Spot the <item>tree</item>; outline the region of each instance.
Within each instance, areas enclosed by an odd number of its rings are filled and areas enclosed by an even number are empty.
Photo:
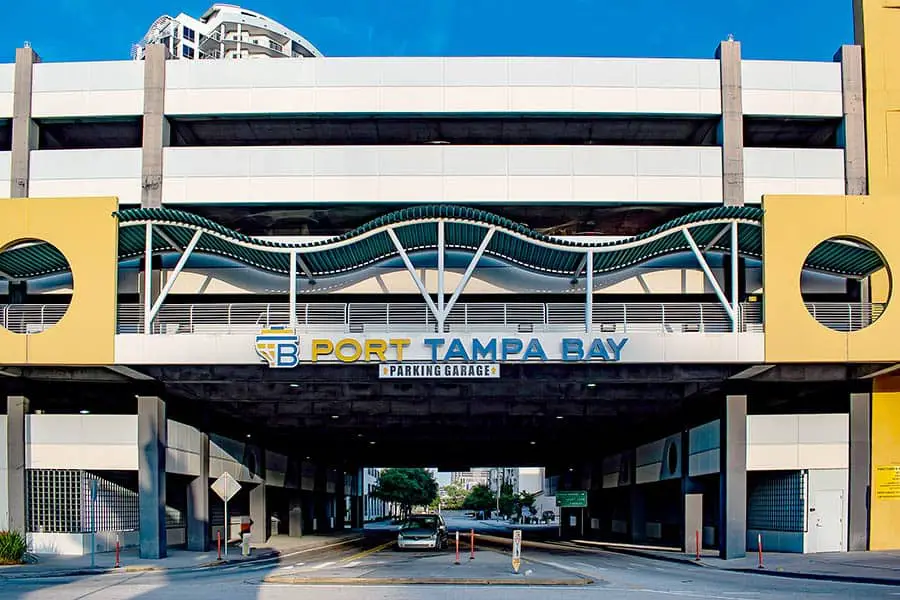
[[[490,510],[494,508],[496,503],[496,498],[493,492],[485,485],[477,485],[472,488],[465,500],[463,506],[466,509],[479,511],[480,510]]]
[[[516,512],[518,517],[521,518],[526,507],[528,509],[532,516],[535,511],[535,506],[537,494],[524,491],[521,491],[516,500]]]
[[[373,496],[384,501],[394,503],[400,506],[403,518],[408,517],[414,506],[428,506],[437,498],[438,490],[438,485],[431,473],[425,469],[419,468],[390,468],[381,471],[378,484],[372,491]]]
[[[463,486],[455,483],[451,483],[443,487],[442,491],[443,505],[447,510],[457,510],[462,509],[468,493]]]
[[[499,506],[498,511],[502,517],[507,518],[511,516],[517,509],[517,497],[513,492],[512,486],[507,483],[501,485],[499,500]]]

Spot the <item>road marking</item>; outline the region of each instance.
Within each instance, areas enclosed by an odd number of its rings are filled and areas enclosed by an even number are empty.
[[[374,554],[394,545],[396,541],[392,541],[385,543],[365,551],[361,552],[349,557],[342,560],[341,562],[349,562],[361,559],[367,556]]]
[[[352,561],[342,566],[345,568],[352,568],[357,566],[361,564],[361,561]]]
[[[601,571],[605,571],[609,569],[602,567],[585,563],[581,562],[574,563],[580,566]]]
[[[311,569],[316,570],[325,568],[330,566],[336,564],[335,561],[330,561],[328,562],[322,563],[311,567]]]

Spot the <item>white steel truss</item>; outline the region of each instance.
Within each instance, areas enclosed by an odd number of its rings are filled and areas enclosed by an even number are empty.
[[[449,300],[445,303],[444,299],[445,259],[445,245],[443,221],[438,221],[437,226],[438,246],[437,250],[438,256],[437,274],[438,280],[438,287],[437,294],[438,302],[437,306],[428,293],[426,287],[419,276],[395,232],[393,227],[386,228],[387,233],[394,245],[412,279],[435,319],[437,323],[437,331],[442,333],[444,329],[444,323],[473,274],[496,230],[495,226],[488,227],[486,233]]]

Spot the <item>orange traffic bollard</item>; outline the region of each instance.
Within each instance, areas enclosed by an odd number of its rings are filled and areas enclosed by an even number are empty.
[[[701,544],[700,533],[697,529],[695,533],[696,535],[696,556],[695,560],[700,562],[701,558]]]
[[[217,531],[217,560],[220,561],[222,560],[221,547],[221,531]]]
[[[475,538],[474,529],[470,529],[470,555],[469,559],[474,561],[475,557]]]

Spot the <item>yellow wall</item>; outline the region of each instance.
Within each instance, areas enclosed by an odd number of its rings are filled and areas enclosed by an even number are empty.
[[[876,379],[873,386],[871,424],[871,460],[872,468],[871,479],[872,485],[870,515],[870,549],[875,550],[896,549],[900,544],[900,496],[898,484],[900,480],[900,377],[884,376]]]
[[[900,0],[854,0],[856,42],[863,46],[864,62],[869,195],[887,209],[882,218],[896,232],[899,222],[893,208],[900,204]],[[900,377],[877,378],[873,386],[871,424],[871,472],[870,548],[876,550],[900,548]],[[880,271],[871,278],[871,298],[873,302],[884,301],[890,283],[886,271]],[[893,275],[897,273],[898,263],[894,262]],[[881,324],[880,319],[869,330]]]
[[[865,78],[869,191],[871,195],[889,195],[900,196],[900,0],[853,0],[856,20],[856,42],[863,46]]]
[[[56,199],[0,199],[0,249],[23,240],[44,240],[54,245],[67,259],[72,271],[74,292],[70,306],[59,323],[39,334],[22,335],[0,328],[0,365],[114,365],[115,338],[118,224],[112,214],[117,208],[117,200],[113,198],[60,198]]]
[[[763,200],[763,255],[765,346],[765,358],[768,363],[791,362],[885,362],[900,361],[900,308],[900,303],[889,304],[880,318],[869,327],[852,333],[842,333],[818,324],[805,308],[800,289],[800,275],[805,258],[819,243],[833,237],[850,237],[866,241],[880,251],[890,271],[897,272],[900,267],[900,238],[897,234],[897,225],[900,221],[900,203],[880,197],[864,196],[765,196]]]

